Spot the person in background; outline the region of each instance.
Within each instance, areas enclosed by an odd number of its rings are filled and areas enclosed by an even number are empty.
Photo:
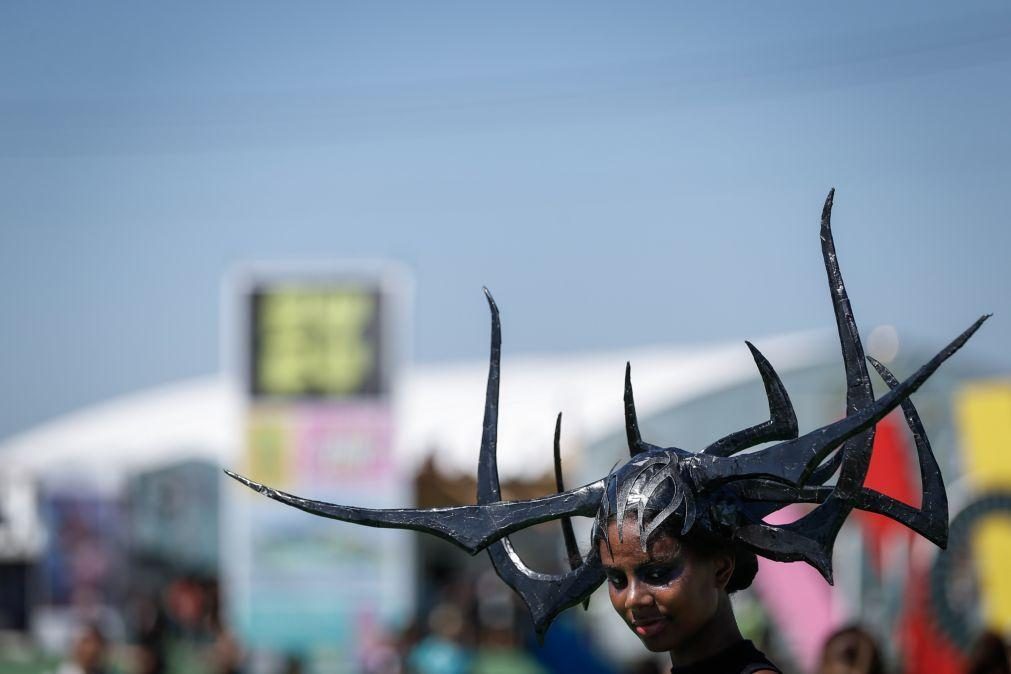
[[[485,626],[479,634],[478,647],[472,663],[470,674],[547,674],[547,670],[533,658],[531,654],[522,647],[512,625],[498,626]]]
[[[304,665],[302,656],[298,654],[292,653],[285,658],[283,666],[283,674],[303,674],[304,669]]]
[[[429,634],[412,649],[407,658],[407,671],[411,674],[468,674],[471,663],[471,654],[460,644],[460,638],[464,628],[464,621],[460,609],[452,603],[444,602],[433,609],[428,619]]]
[[[1011,674],[1011,664],[1009,660],[1007,645],[1001,635],[992,631],[985,631],[977,638],[970,652],[966,674]]]
[[[524,647],[517,631],[517,603],[512,592],[503,585],[491,570],[487,570],[475,579],[475,650],[469,674],[547,674],[548,670]],[[582,671],[575,668],[566,667],[557,671]]]
[[[133,649],[132,666],[130,670],[134,674],[166,674],[167,672],[165,655],[161,646],[157,641],[149,640],[143,640]]]
[[[104,634],[96,624],[89,623],[82,628],[75,641],[73,646],[70,660],[64,662],[57,670],[57,674],[109,674],[105,664],[107,651],[107,644]]]
[[[829,636],[823,648],[818,674],[884,674],[885,670],[880,650],[875,639],[864,629],[854,624],[840,629]]]
[[[218,627],[211,650],[210,656],[213,672],[217,674],[242,674],[243,654],[242,648],[234,634],[227,630]]]

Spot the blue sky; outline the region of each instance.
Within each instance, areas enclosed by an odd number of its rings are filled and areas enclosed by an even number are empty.
[[[235,265],[254,260],[392,259],[407,265],[416,279],[413,352],[422,361],[485,357],[488,321],[479,288],[488,284],[502,307],[507,352],[576,350],[742,338],[832,326],[816,231],[821,201],[836,186],[836,238],[857,317],[864,330],[889,322],[908,338],[937,349],[985,310],[997,313],[962,355],[1005,372],[1010,369],[1011,226],[1005,205],[1011,178],[1011,11],[1008,3],[617,3],[175,3],[159,6],[38,3],[0,5],[0,300],[1,436],[110,396],[218,370],[221,280]]]

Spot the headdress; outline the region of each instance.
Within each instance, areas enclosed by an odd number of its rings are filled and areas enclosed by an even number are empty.
[[[526,602],[540,636],[560,612],[585,600],[606,579],[596,545],[582,558],[569,519],[573,515],[594,517],[597,533],[612,516],[619,522],[635,514],[643,547],[661,525],[679,524],[682,535],[694,532],[717,537],[777,561],[806,561],[832,583],[832,547],[843,522],[854,508],[884,515],[909,527],[942,548],[946,546],[948,530],[947,498],[940,471],[910,395],[990,317],[982,316],[910,377],[900,383],[884,365],[864,353],[836,256],[830,221],[834,190],[826,198],[821,221],[821,245],[845,366],[847,389],[845,418],[799,436],[797,419],[785,388],[769,361],[752,344],[747,343],[763,381],[769,403],[769,420],[726,436],[697,452],[650,444],[642,439],[637,422],[629,365],[625,372],[624,413],[630,460],[604,478],[572,490],[564,490],[559,455],[560,414],[555,427],[554,462],[558,494],[525,501],[501,502],[496,450],[501,344],[500,314],[490,293],[485,290],[491,313],[491,351],[478,470],[477,505],[424,509],[370,509],[310,500],[270,488],[226,470],[230,476],[270,498],[320,516],[367,526],[417,530],[446,539],[472,554],[487,549],[498,575]],[[900,406],[917,448],[922,488],[920,509],[863,486],[870,462],[876,422]],[[512,548],[508,534],[554,518],[561,521],[571,570],[562,574],[545,574],[529,569]],[[775,526],[763,519],[789,503],[816,503],[812,510],[792,523]],[[875,401],[865,359],[873,366],[890,390]],[[666,503],[646,520],[647,503],[662,492]],[[774,440],[779,443],[745,454],[744,450]]]

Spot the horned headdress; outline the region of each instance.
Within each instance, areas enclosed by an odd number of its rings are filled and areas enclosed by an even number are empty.
[[[596,533],[610,519],[637,515],[640,540],[644,548],[652,533],[673,521],[682,534],[697,532],[727,540],[775,561],[806,561],[832,583],[832,547],[843,522],[854,508],[884,515],[898,521],[943,548],[948,538],[947,499],[942,477],[917,412],[909,398],[943,362],[958,350],[990,315],[984,315],[912,375],[900,383],[882,363],[865,356],[837,260],[830,223],[834,191],[829,192],[821,218],[821,244],[846,372],[846,416],[802,436],[788,395],[777,373],[755,346],[747,343],[762,379],[769,400],[770,419],[726,436],[698,452],[650,444],[640,437],[629,370],[626,366],[624,396],[625,425],[631,460],[601,480],[570,490],[564,490],[559,457],[560,414],[555,428],[554,461],[558,493],[533,500],[502,502],[496,452],[501,344],[500,314],[490,293],[485,290],[491,314],[491,350],[479,460],[476,505],[425,509],[370,509],[305,499],[255,482],[227,470],[228,475],[268,497],[316,515],[367,526],[417,530],[438,536],[474,554],[487,549],[497,573],[527,604],[539,636],[561,611],[586,600],[606,580],[597,546],[591,546],[585,558],[579,552],[569,518],[575,515],[595,518]],[[920,509],[863,486],[870,462],[876,422],[900,406],[917,448],[922,489]],[[527,567],[511,546],[508,534],[555,518],[561,521],[571,570],[562,574],[542,574]],[[815,504],[809,512],[790,524],[771,525],[763,518],[796,501]],[[866,361],[870,363],[890,390],[875,401]],[[646,521],[646,501],[662,491],[667,502]],[[743,450],[776,441],[773,445],[746,454]]]

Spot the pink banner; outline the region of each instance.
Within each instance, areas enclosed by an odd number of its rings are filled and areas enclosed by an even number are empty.
[[[833,600],[832,588],[818,572],[804,562],[785,563],[775,562],[759,556],[759,569],[753,587],[787,644],[794,659],[803,671],[815,671],[824,642],[833,630],[839,627]],[[808,510],[805,506],[792,505],[765,519],[771,524],[783,524],[796,520]]]

